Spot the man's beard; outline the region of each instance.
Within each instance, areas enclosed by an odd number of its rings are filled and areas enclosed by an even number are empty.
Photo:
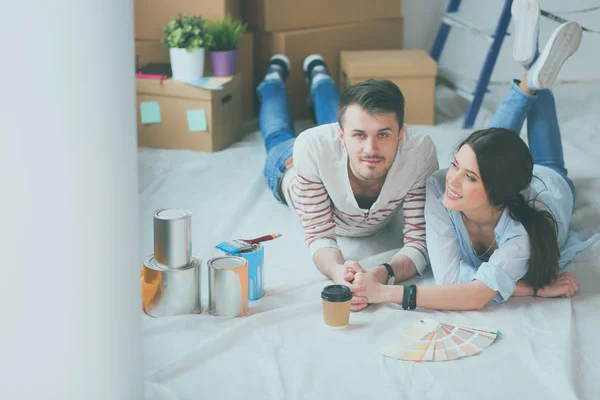
[[[356,176],[365,181],[369,181],[378,180],[386,177],[389,170],[390,165],[385,165],[385,159],[380,157],[376,157],[372,158],[361,158],[358,162],[359,165],[357,166],[352,162],[349,163],[352,165],[352,171]],[[367,175],[362,174],[360,166],[363,160],[368,160],[373,159],[381,160],[380,164],[384,164],[384,169],[382,173],[375,176],[371,174]]]

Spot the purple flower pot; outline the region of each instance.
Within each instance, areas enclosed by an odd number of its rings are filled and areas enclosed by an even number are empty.
[[[213,72],[213,76],[232,76],[236,74],[237,66],[237,56],[238,50],[224,51],[215,51],[211,52],[211,60]]]

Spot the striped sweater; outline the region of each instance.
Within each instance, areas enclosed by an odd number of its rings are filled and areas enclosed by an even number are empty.
[[[284,194],[289,206],[297,213],[301,220],[309,250],[312,255],[321,248],[329,247],[338,248],[335,235],[354,237],[370,236],[379,231],[392,220],[397,212],[402,212],[404,223],[404,247],[397,253],[408,256],[415,264],[419,273],[423,272],[428,263],[426,244],[424,211],[425,197],[425,183],[428,176],[438,169],[438,164],[435,146],[428,136],[412,137],[407,132],[387,176],[378,198],[368,210],[359,207],[351,188],[347,170],[348,156],[338,137],[337,123],[313,127],[299,135],[294,145],[293,160],[294,167],[285,175]]]

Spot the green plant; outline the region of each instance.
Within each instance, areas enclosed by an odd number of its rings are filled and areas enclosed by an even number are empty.
[[[208,31],[206,20],[198,16],[190,15],[181,15],[172,19],[163,30],[163,36],[160,42],[165,46],[171,48],[184,48],[189,52],[204,47],[208,47],[210,43],[210,37]]]
[[[208,31],[210,38],[210,43],[209,47],[211,51],[226,51],[235,50],[238,42],[241,37],[245,32],[247,27],[247,24],[237,20],[233,20],[230,14],[227,14],[224,20],[222,21],[215,20],[210,22],[208,27]]]

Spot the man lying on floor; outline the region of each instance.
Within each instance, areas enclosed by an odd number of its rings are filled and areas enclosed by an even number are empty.
[[[373,235],[385,227],[400,210],[403,214],[404,224],[403,231],[405,244],[388,263],[366,271],[378,282],[390,284],[422,274],[428,263],[426,244],[424,211],[426,179],[439,167],[435,147],[430,137],[411,137],[404,129],[404,98],[399,88],[392,82],[383,80],[370,80],[348,88],[341,94],[329,74],[323,58],[318,55],[308,56],[304,62],[304,73],[311,92],[311,106],[318,126],[307,130],[296,137],[292,123],[285,82],[290,72],[290,62],[284,55],[275,55],[270,60],[265,77],[256,90],[260,99],[260,125],[267,153],[264,172],[269,187],[278,201],[288,205],[300,218],[309,250],[318,269],[336,283],[348,286],[353,291],[352,310],[357,311],[368,306],[368,298],[360,295],[364,286],[353,283],[355,273],[362,270],[358,262],[344,259],[336,240],[336,236],[362,237]]]

